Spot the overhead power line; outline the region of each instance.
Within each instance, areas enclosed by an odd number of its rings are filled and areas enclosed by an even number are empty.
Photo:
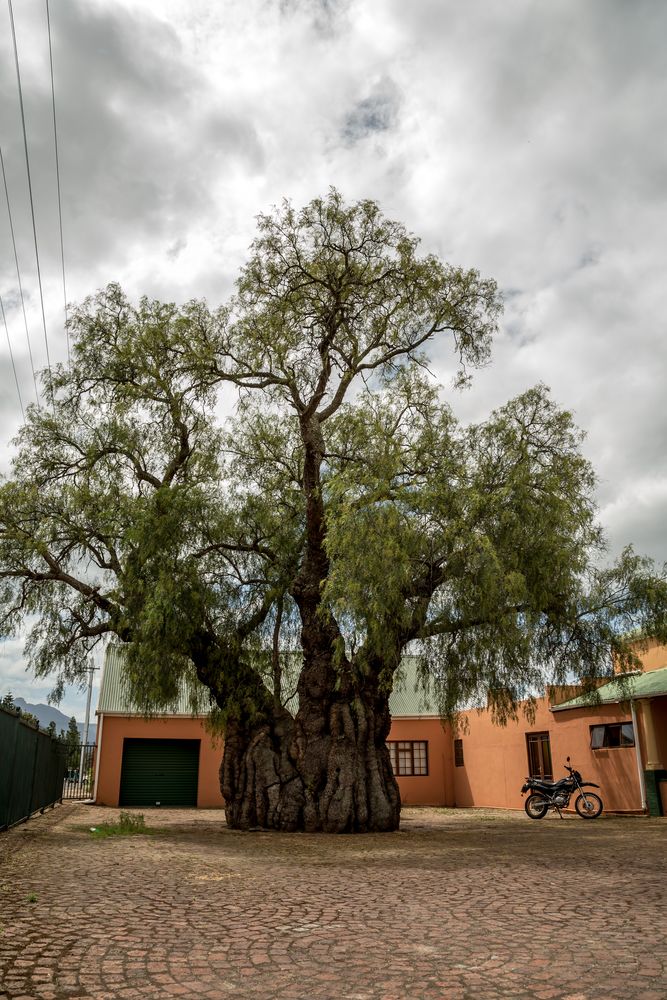
[[[59,158],[58,147],[58,137],[56,111],[51,30],[49,6],[49,0],[46,0],[46,11],[49,48],[50,70],[52,98],[53,121],[55,156],[59,226],[62,273],[63,294],[64,302],[65,329],[67,341],[67,351],[68,363],[70,360],[70,343],[67,322],[67,303],[64,250],[62,216]]]
[[[38,249],[32,187],[26,129],[22,89],[16,35],[12,4],[12,0],[8,0],[11,27],[15,60],[24,145],[32,224],[39,290],[45,343],[46,348],[47,368],[51,368],[44,304],[40,265]]]
[[[0,163],[2,171],[10,229],[20,296],[25,327],[26,338],[30,363],[35,391],[38,407],[39,405],[39,395],[28,326],[25,305],[23,289],[21,279],[13,224],[4,160],[0,146]]]
[[[0,309],[6,333],[7,341],[9,349],[10,358],[15,380],[23,420],[25,421],[25,413],[14,359],[4,307],[1,296],[0,299]]]

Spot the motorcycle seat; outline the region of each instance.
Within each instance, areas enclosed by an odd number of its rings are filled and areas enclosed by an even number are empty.
[[[556,782],[540,779],[531,779],[532,783],[547,790],[552,791],[563,787],[567,787],[569,783],[569,779],[565,778]]]

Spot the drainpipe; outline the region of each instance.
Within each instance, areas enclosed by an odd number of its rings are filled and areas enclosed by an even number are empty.
[[[104,715],[96,713],[98,720],[98,727],[96,733],[96,759],[95,766],[94,785],[92,795],[93,800],[97,803],[97,797],[101,756],[102,736]]]
[[[641,752],[639,734],[637,723],[637,717],[635,705],[635,700],[631,698],[630,702],[631,714],[633,725],[633,729],[635,736],[635,751],[640,787],[642,811],[647,812],[647,801],[645,780],[641,756]]]

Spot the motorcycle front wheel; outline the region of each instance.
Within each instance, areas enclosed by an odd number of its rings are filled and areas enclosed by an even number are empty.
[[[578,796],[575,802],[575,808],[578,814],[583,818],[591,819],[596,818],[600,815],[603,809],[603,804],[601,800],[596,794],[590,793],[586,793]]]
[[[548,802],[541,794],[531,794],[525,802],[524,806],[526,814],[532,819],[542,819],[547,814],[549,806]]]

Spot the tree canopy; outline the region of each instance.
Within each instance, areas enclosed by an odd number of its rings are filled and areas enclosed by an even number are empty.
[[[196,300],[181,306],[144,299],[133,305],[115,284],[85,301],[69,315],[73,361],[44,374],[49,407],[32,408],[18,438],[13,474],[0,488],[0,575],[5,635],[30,622],[27,651],[37,675],[56,675],[58,685],[82,679],[89,649],[109,634],[128,644],[128,668],[135,697],[147,710],[173,701],[181,677],[193,669],[208,688],[226,733],[223,788],[233,823],[328,829],[391,828],[397,821],[396,790],[384,750],[391,685],[406,647],[421,654],[423,681],[434,690],[444,713],[487,695],[501,718],[546,678],[592,680],[608,670],[611,654],[633,663],[630,631],[667,639],[665,576],[628,548],[614,565],[603,567],[604,539],[595,515],[595,475],[581,452],[581,433],[542,385],[529,389],[476,426],[461,426],[427,368],[429,352],[449,348],[459,360],[459,383],[488,359],[502,304],[495,282],[418,252],[418,241],[368,200],[347,206],[335,190],[297,212],[288,202],[264,217],[231,301],[215,310]],[[288,711],[284,652],[298,653],[298,712]],[[249,773],[265,775],[251,791]]]

